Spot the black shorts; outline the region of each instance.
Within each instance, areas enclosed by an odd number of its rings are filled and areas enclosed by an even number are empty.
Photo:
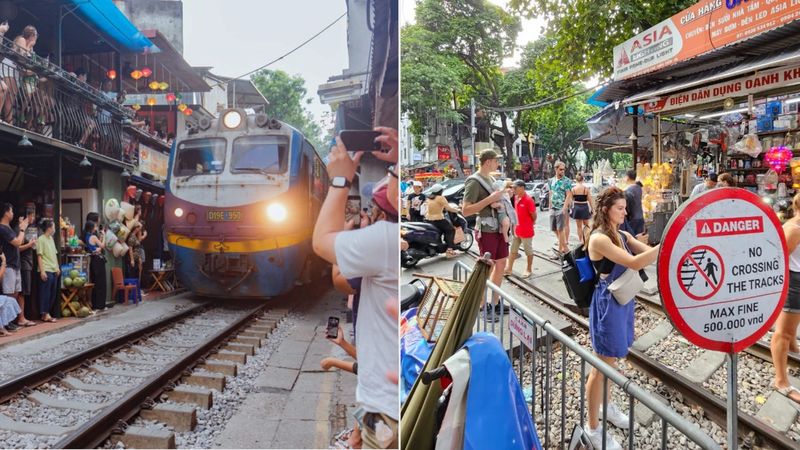
[[[27,297],[27,296],[31,295],[32,279],[32,270],[20,270],[21,278],[21,289],[22,287],[21,294]]]
[[[790,271],[788,292],[783,307],[783,311],[793,313],[800,313],[800,272],[796,272]]]

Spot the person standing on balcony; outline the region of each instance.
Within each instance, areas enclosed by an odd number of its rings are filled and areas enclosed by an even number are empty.
[[[18,125],[31,130],[38,113],[43,112],[43,105],[35,100],[35,94],[39,79],[38,75],[31,70],[22,68],[19,94],[23,100],[17,107]],[[37,42],[38,38],[38,32],[34,26],[28,25],[23,30],[22,34],[16,37],[14,41],[14,47],[17,52],[25,57],[29,57],[33,55],[33,49]],[[42,115],[39,120],[42,121],[36,125],[44,125],[44,119]]]
[[[2,60],[2,77],[0,80],[0,121],[9,124],[13,121],[13,110],[14,100],[17,94],[17,79],[18,75],[16,63],[7,57]],[[0,39],[5,43],[5,35],[9,28],[9,21],[5,18],[0,18]],[[5,54],[5,44],[3,49]]]

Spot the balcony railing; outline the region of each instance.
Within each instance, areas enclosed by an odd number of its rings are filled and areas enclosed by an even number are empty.
[[[133,111],[117,103],[116,94],[102,92],[76,78],[48,60],[33,54],[27,55],[17,50],[14,44],[3,37],[0,44],[0,121],[95,152],[119,161],[125,161],[122,134],[122,124],[133,118]]]

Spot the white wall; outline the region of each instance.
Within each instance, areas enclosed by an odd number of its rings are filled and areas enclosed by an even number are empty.
[[[90,212],[96,212],[101,213],[99,205],[99,194],[97,189],[78,189],[74,190],[62,190],[62,200],[81,200],[83,215],[83,217],[70,217],[70,219],[76,227],[76,232],[80,231],[78,226],[82,227],[86,214]]]

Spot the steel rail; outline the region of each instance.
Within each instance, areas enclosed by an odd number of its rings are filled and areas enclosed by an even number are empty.
[[[166,317],[158,321],[110,340],[70,355],[64,358],[4,382],[0,383],[0,403],[4,403],[10,400],[23,391],[40,385],[68,371],[78,368],[87,361],[100,357],[108,352],[117,350],[126,346],[134,341],[142,339],[165,327],[199,312],[206,308],[207,304],[203,303],[186,309],[178,313]]]
[[[138,414],[145,404],[158,397],[172,386],[174,382],[184,376],[186,370],[202,362],[206,355],[224,343],[229,337],[243,328],[259,314],[270,306],[265,304],[254,309],[219,332],[189,353],[162,370],[146,379],[142,383],[126,393],[123,397],[105,408],[101,412],[74,432],[68,435],[55,444],[54,448],[95,448],[101,445],[122,423],[126,423]]]
[[[726,424],[726,402],[700,385],[692,382],[638,350],[630,349],[628,359],[642,370],[662,381],[662,383],[675,389],[682,393],[686,399],[702,408],[713,421],[724,428]],[[745,412],[739,411],[738,423],[739,427],[739,435],[746,438],[748,433],[752,432],[761,439],[779,449],[794,450],[798,449],[798,443],[770,427],[764,422]],[[573,320],[585,329],[589,329],[588,319],[567,308],[560,299],[549,293],[524,281],[515,275],[507,277],[515,286],[545,302],[549,306]],[[470,252],[473,257],[478,256]]]

